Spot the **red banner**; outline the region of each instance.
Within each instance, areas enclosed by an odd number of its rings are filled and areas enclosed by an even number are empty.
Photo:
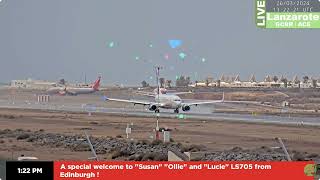
[[[181,179],[208,179],[212,180],[213,178],[224,179],[242,179],[251,180],[249,179],[269,180],[273,178],[278,179],[282,179],[313,180],[314,168],[313,162],[247,162],[242,161],[236,162],[116,162],[107,162],[69,161],[58,161],[54,163],[54,180],[63,179],[68,180],[87,179],[91,179],[95,180],[100,179],[106,179],[129,180],[127,179],[154,180]]]

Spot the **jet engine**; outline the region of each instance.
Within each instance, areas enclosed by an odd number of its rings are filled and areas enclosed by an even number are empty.
[[[157,105],[153,104],[150,104],[149,109],[151,111],[153,111],[157,110]]]
[[[188,111],[192,108],[188,105],[183,105],[182,108],[183,111]]]
[[[64,88],[63,89],[58,91],[58,94],[63,96],[64,95],[68,94],[67,93],[67,91],[66,87]]]
[[[58,92],[59,95],[63,95],[62,96],[67,94],[65,90],[62,90]]]

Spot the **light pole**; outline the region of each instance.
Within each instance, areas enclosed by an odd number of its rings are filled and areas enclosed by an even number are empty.
[[[160,69],[162,69],[162,67],[160,66],[155,66],[156,73],[156,77],[157,91],[157,108],[156,112],[157,112],[156,116],[157,120],[156,125],[156,139],[159,140],[159,118],[160,114],[158,113],[160,113],[159,109],[160,103],[160,92],[159,79]]]

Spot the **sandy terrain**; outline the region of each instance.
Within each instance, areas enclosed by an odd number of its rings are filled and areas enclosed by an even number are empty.
[[[292,152],[296,151],[320,154],[320,144],[319,131],[320,127],[299,126],[245,123],[241,122],[234,122],[175,119],[166,119],[162,118],[160,121],[160,126],[172,129],[171,135],[173,140],[188,145],[196,144],[206,146],[208,151],[221,151],[238,147],[249,149],[259,148],[263,146],[270,147],[278,147],[279,143],[273,138],[281,137],[290,151]],[[57,133],[67,135],[83,134],[84,129],[93,136],[98,137],[104,137],[109,136],[113,137],[120,136],[125,137],[125,129],[128,123],[133,123],[131,138],[135,140],[152,140],[150,136],[154,136],[154,130],[156,123],[155,118],[129,117],[122,115],[114,116],[103,114],[95,113],[90,117],[84,113],[55,112],[28,110],[0,109],[0,130],[8,129],[13,130],[17,129],[30,130],[30,132],[36,132],[42,130],[47,133]],[[319,112],[313,111],[319,106],[319,102],[320,93],[316,91],[309,92],[301,91],[269,91],[225,90],[213,89],[212,92],[204,92],[209,89],[204,89],[203,91],[192,95],[185,95],[184,98],[209,99],[221,99],[222,91],[226,91],[226,100],[258,100],[278,103],[285,99],[295,103],[295,107],[286,109],[291,113],[295,111],[304,116],[298,109],[297,106],[307,106],[312,112],[307,112],[307,115],[319,116]],[[28,156],[35,156],[45,160],[60,159],[86,159],[91,156],[90,152],[84,151],[73,151],[69,149],[58,147],[40,146],[24,140],[19,140],[15,137],[0,138],[0,158],[16,159],[19,155],[24,154]],[[146,97],[142,97],[133,93],[132,90],[122,89],[114,89],[87,95],[75,96],[51,96],[51,104],[79,105],[84,104],[94,104],[97,106],[119,108],[131,108],[134,106],[128,104],[108,102],[108,103],[102,101],[101,96],[106,95],[110,97],[130,99],[151,99]],[[0,89],[0,99],[4,105],[11,102],[28,103],[36,103],[37,99],[37,94],[42,94],[45,92],[41,91],[14,89]],[[224,105],[207,106],[215,112],[258,113],[280,113],[281,109],[278,108],[260,107],[253,105]],[[180,91],[187,91],[183,89]]]
[[[296,151],[320,154],[320,147],[319,128],[315,127],[281,125],[264,125],[248,123],[213,121],[190,120],[168,119],[160,119],[160,126],[172,129],[171,135],[174,141],[186,144],[200,144],[206,146],[208,151],[219,151],[232,148],[237,146],[250,149],[265,146],[270,147],[279,146],[278,142],[273,139],[276,137],[282,137],[287,147],[292,151]],[[83,129],[87,129],[87,132],[96,137],[105,136],[110,136],[114,137],[119,136],[125,137],[125,129],[128,123],[133,123],[131,139],[150,139],[150,136],[154,135],[153,131],[156,122],[154,118],[139,118],[120,116],[113,116],[102,114],[93,114],[90,118],[87,114],[59,112],[51,112],[27,110],[18,110],[0,109],[0,129],[20,129],[35,131],[42,129],[46,132],[59,133],[68,135],[83,134]],[[0,147],[0,156],[7,158],[15,158],[21,154],[32,156],[36,156],[42,159],[85,159],[90,156],[90,152],[76,152],[61,148],[52,148],[44,146],[35,146],[31,143],[19,140],[15,138],[4,138]]]

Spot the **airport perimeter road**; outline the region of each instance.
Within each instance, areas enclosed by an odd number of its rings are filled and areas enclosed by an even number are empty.
[[[183,112],[180,114],[175,114],[169,110],[162,110],[158,116],[168,118],[172,118],[191,119],[208,120],[239,121],[255,123],[269,123],[284,124],[301,125],[305,125],[320,126],[320,118],[314,117],[287,117],[267,115],[256,115],[256,116],[245,114],[223,113],[211,113],[209,108],[205,107],[195,107],[189,112]],[[155,117],[158,115],[146,109],[141,108],[141,106],[137,107],[115,108],[98,107],[94,105],[82,104],[73,104],[69,103],[65,105],[61,104],[55,104],[51,103],[47,104],[32,103],[26,102],[18,102],[20,101],[14,103],[0,100],[0,108],[8,108],[31,109],[47,110],[56,111],[85,112],[98,113],[96,112],[117,115],[135,116],[148,117]]]

